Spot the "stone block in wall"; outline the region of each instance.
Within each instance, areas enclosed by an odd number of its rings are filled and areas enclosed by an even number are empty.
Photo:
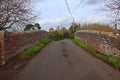
[[[107,55],[112,55],[119,56],[120,54],[120,50],[119,50],[116,48],[107,44],[100,44],[99,47],[100,45],[100,50],[98,50],[102,53],[105,53]]]

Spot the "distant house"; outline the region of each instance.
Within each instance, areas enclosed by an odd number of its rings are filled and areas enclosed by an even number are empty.
[[[49,32],[53,32],[54,30],[55,29],[51,28],[50,27]]]

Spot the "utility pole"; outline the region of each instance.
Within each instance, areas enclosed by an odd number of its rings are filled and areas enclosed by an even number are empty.
[[[115,23],[115,35],[118,36],[119,36],[117,28],[117,23]]]
[[[61,22],[61,26],[62,28],[62,24]]]
[[[119,12],[118,10],[115,18],[115,26],[114,24],[115,28],[115,33],[118,37],[119,35],[117,29],[118,20]]]
[[[61,21],[61,23],[61,30],[63,25]]]
[[[73,27],[73,34],[74,32],[74,26],[75,28],[74,23],[74,18],[72,23]]]

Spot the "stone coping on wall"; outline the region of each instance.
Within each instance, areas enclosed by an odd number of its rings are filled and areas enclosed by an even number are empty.
[[[118,34],[114,34],[113,32],[107,32],[103,31],[91,30],[80,30],[75,33],[80,32],[85,32],[95,34],[100,35],[104,35],[116,38],[118,38]]]
[[[13,35],[18,35],[27,33],[40,32],[47,32],[43,30],[31,30],[29,31],[22,31],[10,32],[0,32],[1,35],[1,33],[5,34],[5,33]]]

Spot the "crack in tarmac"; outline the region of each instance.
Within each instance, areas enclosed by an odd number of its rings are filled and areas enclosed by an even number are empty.
[[[63,47],[62,53],[63,51],[63,55],[67,60],[69,65],[72,66],[72,62],[68,59],[69,56],[66,51],[65,47],[65,43],[63,41],[62,43],[62,49]]]

